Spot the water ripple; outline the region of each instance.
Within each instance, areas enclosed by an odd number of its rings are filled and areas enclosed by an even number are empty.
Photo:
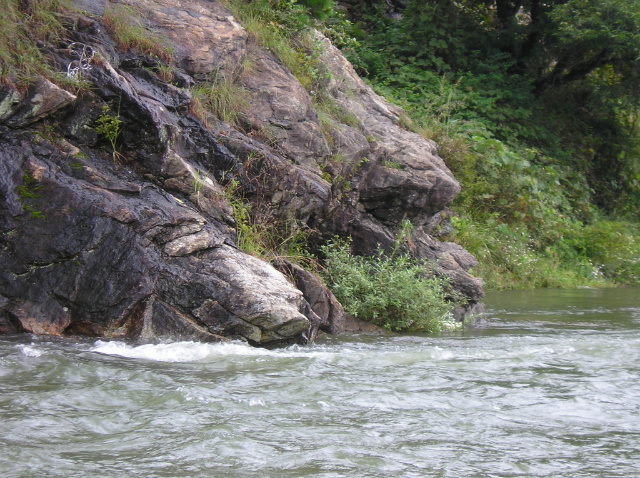
[[[637,308],[615,296],[613,304],[541,308],[539,300],[526,307],[520,302],[506,314],[494,307],[493,319],[484,329],[438,336],[326,337],[314,346],[268,350],[252,348],[240,343],[206,344],[187,342],[135,345],[114,341],[78,341],[32,337],[0,339],[0,376],[3,386],[0,396],[0,468],[6,477],[222,477],[543,477],[579,477],[590,478],[636,476],[640,454],[640,333]]]

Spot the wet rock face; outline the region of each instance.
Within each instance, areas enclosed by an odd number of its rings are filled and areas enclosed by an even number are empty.
[[[28,91],[24,98],[20,98],[18,92],[13,89],[4,87],[0,87],[0,120],[12,127],[19,127],[28,125],[53,114],[58,111],[74,103],[76,99],[74,95],[60,88],[44,78],[38,78]]]
[[[242,253],[226,243],[228,231],[169,193],[149,184],[136,185],[101,169],[100,158],[71,158],[44,139],[36,148],[23,137],[5,133],[0,147],[3,170],[2,192],[5,209],[0,261],[3,265],[0,282],[4,328],[57,335],[68,333],[113,337],[218,339],[221,335],[242,337],[258,344],[291,340],[308,330],[317,317],[308,312],[302,293],[267,263]]]
[[[341,306],[315,275],[283,259],[272,265],[237,250],[234,214],[224,187],[230,175],[275,220],[311,226],[323,237],[352,236],[356,253],[371,253],[392,246],[400,221],[409,219],[415,227],[414,254],[435,261],[469,303],[455,310],[460,318],[479,311],[483,284],[465,272],[476,263],[461,247],[434,239],[436,231],[446,230],[448,205],[460,187],[438,155],[435,144],[397,125],[403,112],[379,97],[359,79],[347,61],[323,37],[318,37],[325,49],[322,61],[332,73],[328,89],[339,107],[350,114],[350,122],[335,121],[330,133],[323,133],[309,93],[270,53],[250,43],[248,34],[221,4],[203,0],[146,0],[128,3],[139,9],[148,26],[174,49],[177,68],[172,85],[157,76],[157,59],[118,49],[96,17],[78,16],[69,38],[90,46],[102,58],[83,73],[92,90],[76,96],[41,78],[26,93],[0,86],[0,333],[76,334],[149,340],[179,339],[214,340],[237,338],[261,345],[311,341],[319,329],[334,334],[349,327]],[[232,75],[248,93],[250,107],[241,113],[239,129],[215,120],[206,125],[190,113],[191,92],[185,87],[216,74]],[[117,142],[117,153],[95,127],[106,106],[123,122]],[[53,52],[61,70],[74,58],[73,53],[62,48]],[[107,2],[78,2],[79,6],[99,17]],[[330,162],[340,153],[340,165]]]

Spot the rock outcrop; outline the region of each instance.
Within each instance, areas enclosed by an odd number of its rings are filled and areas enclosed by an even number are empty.
[[[230,12],[218,3],[202,0],[153,0],[109,2],[134,4],[156,36],[170,45],[175,64],[171,81],[162,78],[158,58],[119,49],[99,19],[107,2],[76,2],[85,14],[74,13],[68,41],[88,46],[95,56],[82,76],[92,87],[72,94],[41,77],[27,92],[0,86],[0,333],[74,334],[149,340],[183,338],[206,340],[240,338],[261,345],[311,341],[319,329],[336,334],[344,329],[344,313],[339,303],[314,275],[283,259],[270,264],[243,253],[236,246],[236,225],[226,188],[231,177],[270,218],[299,228],[301,224],[318,232],[316,242],[336,235],[353,237],[354,252],[367,254],[393,245],[398,227],[407,220],[413,224],[412,253],[435,262],[467,302],[455,309],[459,318],[481,311],[482,282],[466,273],[476,261],[459,246],[434,239],[447,230],[449,205],[460,187],[437,153],[437,145],[399,126],[403,112],[375,94],[357,75],[341,54],[324,37],[317,36],[323,50],[321,61],[330,73],[326,90],[343,116],[320,121],[311,96],[269,51],[259,48]],[[190,113],[193,98],[188,86],[221,75],[235,79],[248,93],[248,106],[241,110],[236,128],[210,117],[208,123]],[[108,111],[121,122],[115,151],[95,127]],[[61,48],[49,51],[61,72],[77,59],[77,49]]]

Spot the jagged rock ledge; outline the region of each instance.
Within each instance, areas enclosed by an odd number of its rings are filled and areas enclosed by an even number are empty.
[[[482,311],[482,281],[467,274],[476,260],[459,246],[435,239],[448,230],[448,205],[459,191],[458,183],[439,156],[436,144],[398,126],[403,111],[376,95],[358,76],[337,49],[319,35],[324,48],[322,62],[332,74],[327,88],[337,105],[350,115],[349,124],[335,120],[326,138],[308,93],[271,53],[261,48],[221,4],[203,0],[150,0],[130,1],[143,15],[152,30],[173,47],[176,69],[171,83],[158,76],[158,59],[119,49],[99,20],[106,1],[76,1],[85,14],[73,14],[68,40],[89,46],[96,55],[84,75],[92,89],[76,96],[41,77],[26,93],[4,85],[0,89],[0,333],[70,334],[148,340],[178,339],[217,340],[237,337],[257,345],[312,341],[318,329],[339,334],[345,327],[345,315],[339,303],[314,275],[282,259],[272,265],[238,251],[232,209],[223,190],[223,177],[232,174],[253,196],[274,219],[304,224],[318,232],[318,241],[337,235],[353,237],[354,252],[365,254],[392,246],[400,221],[409,219],[415,228],[412,253],[434,261],[468,302],[454,311],[459,319]],[[250,104],[240,115],[238,128],[213,120],[207,124],[190,113],[191,95],[188,88],[198,79],[222,73],[237,77],[247,92]],[[110,153],[94,128],[105,104],[116,108],[122,121],[120,158]],[[77,50],[62,48],[49,51],[62,72],[77,56]],[[326,176],[342,179],[330,184]]]

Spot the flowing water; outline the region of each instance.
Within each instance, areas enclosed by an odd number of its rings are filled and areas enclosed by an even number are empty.
[[[356,336],[325,337],[312,347],[294,347],[270,351],[237,344],[180,343],[136,346],[119,342],[61,339],[28,336],[0,338],[0,477],[420,477],[640,477],[640,289],[566,291],[548,290],[491,294],[487,299],[488,321],[482,328],[442,335],[375,337]]]

